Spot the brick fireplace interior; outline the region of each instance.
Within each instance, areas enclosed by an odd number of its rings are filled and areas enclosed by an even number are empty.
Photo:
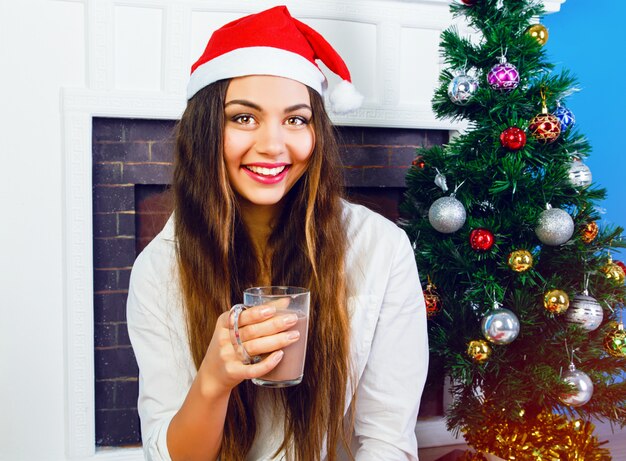
[[[96,446],[127,446],[140,444],[141,440],[136,406],[138,369],[127,333],[125,309],[130,271],[135,257],[163,226],[172,209],[172,201],[168,188],[172,173],[173,133],[176,121],[103,118],[93,118],[93,207],[95,374]],[[350,127],[338,127],[348,195],[351,200],[365,205],[395,221],[399,218],[398,205],[402,198],[406,172],[414,158],[417,147],[441,144],[448,141],[448,131],[434,130]],[[422,401],[421,416],[443,414],[441,392],[426,392]]]

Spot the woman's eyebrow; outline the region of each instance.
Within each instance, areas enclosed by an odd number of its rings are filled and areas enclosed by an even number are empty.
[[[233,104],[246,106],[261,112],[262,110],[260,106],[250,101],[246,100],[239,99],[235,99],[228,102],[226,102],[224,107],[228,107],[230,105],[235,105]]]
[[[301,109],[306,109],[312,112],[314,111],[312,109],[308,104],[302,103],[301,104],[297,104],[292,106],[287,107],[284,112],[286,113],[294,111]]]

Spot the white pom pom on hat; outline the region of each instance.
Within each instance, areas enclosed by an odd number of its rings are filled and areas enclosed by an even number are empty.
[[[357,109],[364,99],[351,82],[350,73],[345,63],[333,47],[317,32],[309,26],[292,17],[285,6],[277,6],[259,13],[250,15],[228,23],[213,33],[203,54],[192,67],[191,74],[187,89],[187,98],[191,99],[196,93],[206,86],[218,80],[249,75],[271,75],[289,78],[301,82],[323,95],[328,86],[326,78],[316,63],[318,59],[343,80],[330,93],[331,110],[336,113],[344,113]]]

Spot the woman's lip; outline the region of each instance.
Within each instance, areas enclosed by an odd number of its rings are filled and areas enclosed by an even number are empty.
[[[249,165],[265,168],[276,168],[281,166],[285,166],[284,170],[278,174],[274,176],[267,176],[255,173],[249,169],[244,166],[242,168],[245,173],[252,179],[257,182],[265,185],[269,185],[276,184],[282,181],[286,175],[289,169],[289,164],[259,164],[255,163]],[[265,165],[271,165],[269,166],[263,166]]]
[[[258,162],[254,163],[250,163],[243,166],[251,166],[265,168],[276,168],[284,166],[289,166],[289,164],[284,162],[278,163],[269,163]]]

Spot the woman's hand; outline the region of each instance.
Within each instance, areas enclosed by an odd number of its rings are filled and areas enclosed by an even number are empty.
[[[228,312],[223,313],[218,319],[213,336],[199,371],[202,376],[203,390],[212,394],[229,393],[231,389],[244,380],[264,376],[277,366],[284,354],[281,349],[299,340],[299,334],[296,330],[288,331],[297,321],[297,314],[276,315],[276,307],[268,305],[261,305],[242,310],[239,320],[239,336],[248,354],[253,357],[258,356],[264,357],[260,362],[251,364],[244,364],[242,355],[237,351],[238,347],[234,336],[232,315]]]

